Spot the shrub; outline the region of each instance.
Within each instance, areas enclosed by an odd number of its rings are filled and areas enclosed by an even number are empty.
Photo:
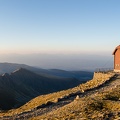
[[[104,107],[104,106],[103,102],[99,101],[96,101],[92,102],[89,106],[89,108],[92,110],[98,110],[98,111],[103,109]]]

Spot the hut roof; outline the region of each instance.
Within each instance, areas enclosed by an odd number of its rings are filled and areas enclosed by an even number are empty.
[[[116,47],[112,54],[112,55],[116,55],[115,54],[118,49],[120,49],[120,45]]]

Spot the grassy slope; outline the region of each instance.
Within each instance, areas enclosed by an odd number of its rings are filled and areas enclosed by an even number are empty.
[[[118,86],[114,89],[112,89],[108,91],[105,93],[102,92],[95,95],[94,98],[91,96],[89,96],[75,100],[69,104],[64,106],[64,107],[59,108],[56,110],[49,112],[51,113],[45,114],[44,115],[31,119],[34,120],[53,120],[86,120],[116,120],[120,119],[120,100],[119,102],[120,94],[120,86]]]
[[[109,119],[108,118],[112,120],[112,119],[116,119],[120,118],[120,112],[119,114],[120,108],[120,104],[119,100],[120,96],[120,86],[118,86],[114,89],[110,89],[110,90],[105,92],[97,93],[94,97],[92,96],[85,97],[78,100],[76,100],[69,104],[64,106],[65,107],[58,108],[57,110],[53,110],[53,111],[47,114],[43,115],[42,116],[33,118],[32,120],[41,120],[39,119],[48,120],[55,120],[64,119],[71,120],[71,119],[75,120],[75,119],[79,120],[83,119],[86,120],[93,119],[91,120],[96,120],[101,119],[101,120],[105,119]]]
[[[56,92],[52,94],[44,95],[37,97],[34,99],[30,101],[21,107],[17,109],[11,110],[6,112],[0,113],[0,116],[3,116],[17,114],[23,112],[28,111],[36,107],[46,103],[49,101],[56,102],[56,100],[59,98],[63,98],[61,97],[67,96],[72,93],[81,92],[86,90],[89,89],[96,87],[102,84],[106,81],[109,80],[110,77],[114,75],[113,73],[107,73],[109,74],[104,74],[104,76],[102,77],[97,77],[99,78],[93,77],[95,78],[89,81],[84,84],[82,84],[76,87],[71,89],[65,90],[58,92]]]

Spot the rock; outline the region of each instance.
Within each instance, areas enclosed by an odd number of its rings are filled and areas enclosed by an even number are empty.
[[[84,90],[82,88],[81,92],[84,93]]]
[[[80,98],[78,94],[75,99],[76,100],[78,100]]]

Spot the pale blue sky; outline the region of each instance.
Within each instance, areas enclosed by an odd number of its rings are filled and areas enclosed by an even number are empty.
[[[111,53],[116,46],[120,44],[120,0],[0,0],[0,54],[4,53],[8,54],[10,53],[23,54],[23,53],[27,54],[34,53],[45,53],[50,54],[55,53],[64,54],[62,53],[69,54],[83,54],[81,53],[90,54],[100,54],[107,55],[107,54],[111,55]]]

